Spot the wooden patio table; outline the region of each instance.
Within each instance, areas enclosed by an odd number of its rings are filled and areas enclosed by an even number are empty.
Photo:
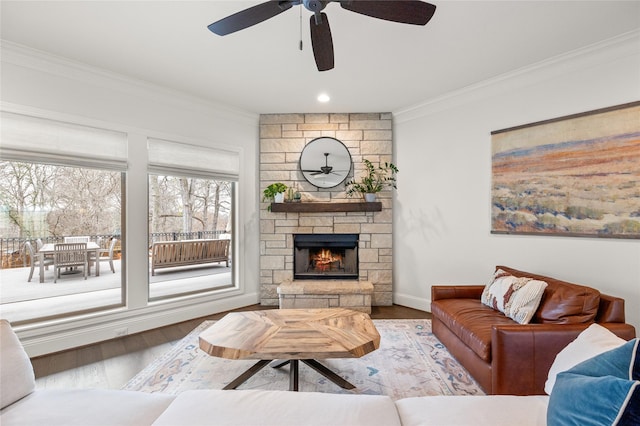
[[[325,366],[319,363],[316,359],[339,358],[358,358],[379,348],[380,336],[369,316],[365,313],[339,308],[330,309],[283,309],[239,312],[229,313],[199,335],[199,347],[209,355],[230,359],[256,359],[260,360],[245,372],[229,383],[224,389],[235,389],[271,362],[274,369],[290,363],[289,390],[298,391],[298,363],[301,361],[344,389],[352,389],[356,387]]]
[[[37,254],[40,258],[40,275],[39,279],[40,283],[44,283],[44,261],[45,255],[53,255],[55,251],[55,243],[49,243],[43,245],[40,250],[38,250]],[[96,267],[95,270],[95,275],[98,276],[100,275],[100,263],[98,260],[100,247],[97,243],[93,242],[88,242],[87,245],[87,249],[86,249],[88,253],[94,253]],[[90,267],[90,263],[88,261],[88,267]]]

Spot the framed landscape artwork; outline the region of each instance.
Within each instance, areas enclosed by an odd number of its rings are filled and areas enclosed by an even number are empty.
[[[492,132],[492,234],[521,234],[640,239],[640,101]]]

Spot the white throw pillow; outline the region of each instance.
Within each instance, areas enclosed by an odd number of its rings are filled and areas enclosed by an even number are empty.
[[[503,313],[508,317],[521,324],[528,324],[533,317],[538,308],[545,290],[548,284],[545,282],[526,277],[516,277],[507,273],[503,269],[498,269],[494,274],[490,283],[486,285],[481,297],[482,303],[490,307]]]
[[[556,376],[560,373],[567,370],[584,361],[602,353],[623,345],[627,342],[604,327],[594,323],[579,334],[577,338],[569,344],[557,354],[548,374],[548,378],[545,384],[545,392],[550,396],[556,380]]]

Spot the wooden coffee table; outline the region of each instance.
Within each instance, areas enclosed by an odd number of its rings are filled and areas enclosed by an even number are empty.
[[[260,359],[257,363],[227,385],[223,389],[235,389],[271,362],[274,369],[290,363],[289,390],[298,391],[298,365],[301,361],[344,389],[352,389],[356,387],[325,366],[319,363],[316,359],[339,358],[358,358],[379,348],[380,336],[369,316],[365,313],[339,308],[334,309],[280,309],[229,313],[199,335],[199,345],[202,350],[213,356],[230,359]]]

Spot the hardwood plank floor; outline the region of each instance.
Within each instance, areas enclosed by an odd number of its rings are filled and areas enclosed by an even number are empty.
[[[88,388],[119,389],[147,365],[166,351],[174,344],[205,320],[216,320],[221,318],[228,312],[224,312],[204,317],[91,345],[31,359],[35,372],[37,389],[71,388]],[[424,319],[431,318],[431,313],[397,305],[372,307],[371,319]],[[257,305],[252,305],[234,311],[264,309],[276,309]]]

